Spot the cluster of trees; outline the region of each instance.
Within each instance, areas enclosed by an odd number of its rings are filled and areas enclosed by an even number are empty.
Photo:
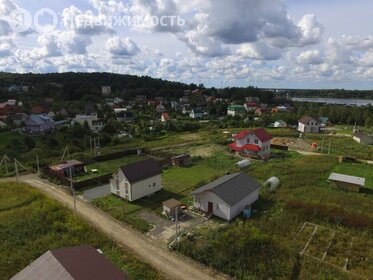
[[[292,97],[302,97],[306,98],[309,97],[332,98],[346,98],[369,99],[373,99],[373,90],[355,90],[333,89],[326,90],[321,89],[317,90],[307,89],[292,89],[288,90],[284,90],[279,93],[280,96],[284,96],[288,95]]]

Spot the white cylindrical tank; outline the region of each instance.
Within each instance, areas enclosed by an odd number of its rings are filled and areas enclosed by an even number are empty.
[[[249,167],[251,165],[251,161],[249,160],[243,160],[238,162],[237,161],[237,165],[240,169],[241,168]]]

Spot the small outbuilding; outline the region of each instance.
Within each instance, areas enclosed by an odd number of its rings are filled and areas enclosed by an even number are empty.
[[[168,217],[172,217],[175,218],[176,214],[176,208],[179,214],[182,204],[181,202],[173,198],[171,199],[166,201],[162,203],[163,207],[163,214]]]
[[[358,177],[335,173],[331,173],[330,177],[329,175],[329,180],[333,182],[334,182],[335,186],[343,190],[353,192],[360,192],[361,188],[365,186],[365,178]]]
[[[182,155],[176,156],[172,158],[171,159],[172,164],[173,166],[182,167],[190,165],[190,159],[191,159],[190,155],[184,154]]]
[[[62,176],[70,177],[70,169],[73,177],[76,173],[84,174],[84,167],[85,167],[84,163],[77,160],[69,160],[61,164],[53,166],[50,166],[49,169],[56,173],[57,173]]]

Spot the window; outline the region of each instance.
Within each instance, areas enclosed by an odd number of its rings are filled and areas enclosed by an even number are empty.
[[[259,141],[257,140],[255,140],[255,144],[259,144]]]
[[[250,138],[247,138],[247,143],[250,143]]]
[[[216,210],[220,209],[219,208],[217,203],[216,206]]]
[[[153,183],[153,187],[156,187],[156,183]]]

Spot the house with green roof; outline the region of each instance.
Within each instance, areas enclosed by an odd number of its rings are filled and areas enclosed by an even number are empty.
[[[227,115],[230,116],[242,116],[246,115],[247,112],[245,107],[241,105],[232,105],[227,108]]]

